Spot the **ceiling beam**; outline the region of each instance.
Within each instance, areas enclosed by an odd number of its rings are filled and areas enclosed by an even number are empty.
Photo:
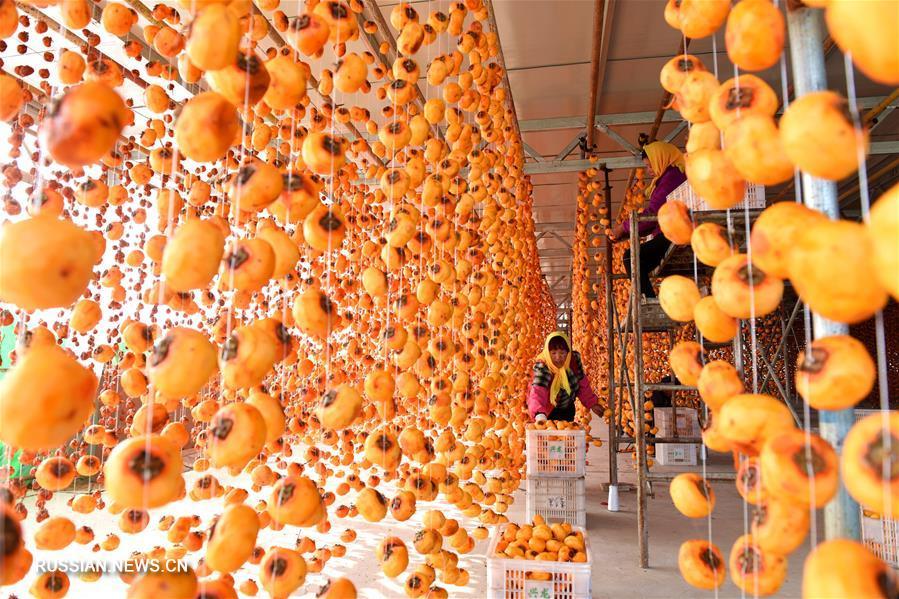
[[[550,291],[555,291],[559,289],[560,284],[569,281],[570,274],[561,274],[556,281],[553,282],[550,286]]]
[[[541,119],[528,119],[518,121],[521,132],[529,132],[552,131],[568,129],[584,129],[584,124],[586,117],[556,117]],[[647,124],[652,123],[655,116],[655,112],[634,112],[616,114],[600,115],[595,118],[596,127],[602,124],[610,126]],[[665,114],[662,122],[678,122],[682,120],[678,112],[669,110]],[[361,136],[370,141],[377,140],[377,136],[365,133]]]
[[[523,148],[526,155],[532,158],[538,162],[545,162],[545,160],[541,154],[528,144],[526,142],[522,141]]]
[[[551,247],[547,248],[538,248],[538,254],[542,257],[551,258],[571,256],[571,250],[567,247]],[[599,254],[603,251],[601,247],[588,247],[586,250],[587,255],[595,255]]]
[[[890,175],[891,171],[899,166],[899,158],[896,158],[869,175],[866,182],[870,186],[882,178]],[[838,201],[841,207],[848,202],[845,200],[852,200],[856,198],[860,188],[860,184],[858,180],[838,196]]]
[[[529,132],[550,131],[562,129],[582,129],[586,120],[586,116],[575,116],[538,119],[529,119],[518,121],[521,132]],[[634,112],[597,115],[594,120],[596,126],[603,124],[610,126],[624,126],[629,125],[652,124],[656,116],[656,111],[647,111],[643,112]],[[888,96],[875,96],[873,97],[862,97],[857,100],[859,108],[867,109],[879,105]],[[667,110],[663,112],[661,122],[681,122],[682,118],[678,112],[673,110]],[[889,106],[899,106],[899,99],[892,101]]]
[[[564,245],[570,250],[572,246],[569,242],[562,237],[554,230],[548,230],[549,234],[559,241]]]
[[[688,123],[687,121],[683,121],[675,127],[667,136],[662,140],[669,143],[674,139],[687,127]]]
[[[584,115],[574,117],[562,117],[522,120],[519,125],[522,132],[549,131],[563,129],[583,129],[586,119]],[[626,113],[603,115],[597,115],[594,120],[596,127],[601,123],[608,125],[633,125],[651,123],[655,116],[655,112],[633,112]],[[665,113],[664,120],[672,122],[682,120],[678,112],[670,110]]]
[[[582,131],[579,131],[574,137],[559,153],[555,158],[556,161],[561,161],[568,157],[580,143],[583,133]]]
[[[535,228],[539,230],[546,229],[552,229],[558,227],[571,227],[575,224],[573,220],[571,221],[557,221],[535,222]],[[535,206],[536,209],[540,206]]]
[[[893,140],[895,141],[879,141],[871,142],[870,145],[869,155],[899,154],[899,141]]]
[[[603,163],[611,170],[640,168],[644,163],[638,156],[615,156],[617,157],[601,158],[594,162],[587,160],[574,160],[550,161],[526,163],[524,167],[524,173],[530,175],[552,174],[574,172],[580,172],[592,167],[599,168]],[[899,153],[899,141],[871,142],[869,155],[875,155]],[[374,180],[363,180],[359,182],[373,184],[378,182]],[[534,208],[548,207],[537,204]]]
[[[604,123],[600,123],[596,127],[602,131],[607,136],[617,143],[620,146],[634,156],[641,154],[637,147],[628,141],[619,134]]]
[[[620,157],[600,158],[597,162],[592,162],[588,160],[576,160],[548,161],[540,163],[531,163],[525,164],[524,171],[525,174],[546,174],[572,172],[577,172],[585,170],[592,167],[599,167],[604,163],[610,170],[621,169],[636,168],[642,166],[643,162],[639,157],[631,156]]]
[[[887,106],[880,114],[882,115],[871,121],[869,121],[869,132],[871,132],[885,121],[891,112],[897,108],[894,106]]]

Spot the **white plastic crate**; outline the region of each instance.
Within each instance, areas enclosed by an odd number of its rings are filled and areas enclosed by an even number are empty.
[[[697,463],[697,446],[693,444],[667,443],[655,445],[656,449],[655,458],[656,463],[661,466],[695,466]]]
[[[668,438],[675,436],[675,431],[679,437],[700,437],[701,433],[697,412],[694,408],[679,407],[676,411],[676,422],[674,408],[664,407],[666,408],[655,408],[653,414],[653,421],[658,430],[657,436]],[[656,449],[655,458],[657,464],[661,466],[691,466],[697,464],[697,456],[696,445],[684,443],[666,443],[655,445]]]
[[[587,561],[583,563],[555,562],[504,558],[495,557],[496,549],[505,527],[498,527],[488,549],[487,558],[487,599],[588,599],[592,598],[591,589],[592,553],[586,531],[581,527],[574,527],[575,531],[583,532],[585,541]],[[551,580],[545,581],[532,580],[533,573],[548,573]]]
[[[666,199],[669,200],[677,200],[689,206],[689,195],[692,194],[692,188],[689,184],[689,182],[685,180],[684,182],[669,193]]]
[[[863,544],[877,556],[894,569],[899,568],[899,522],[893,519],[883,517],[878,514],[870,512],[861,507],[861,534]]]
[[[873,414],[878,414],[882,411],[878,409],[854,409],[854,418],[856,422],[864,418]],[[896,410],[890,410],[891,413]]]
[[[526,443],[527,473],[528,477],[567,477],[576,478],[585,476],[586,439],[584,430],[540,430],[528,429],[526,433]]]
[[[676,423],[674,422],[675,416],[675,409],[668,407],[654,408],[653,415],[653,422],[658,428],[658,437],[674,437],[676,430],[677,436],[686,437],[697,437],[701,436],[701,429],[699,423],[697,410],[693,408],[681,407],[677,408],[676,413]]]
[[[691,211],[714,211],[719,209],[711,208],[693,189],[687,180],[668,194],[668,199],[674,199],[683,202]],[[764,186],[747,183],[744,198],[741,202],[731,208],[731,210],[741,210],[747,207],[751,210],[756,209],[764,209],[766,206]]]
[[[899,520],[892,518],[888,518],[860,507],[861,515],[861,531],[862,541],[865,546],[886,563],[895,569],[899,569]],[[868,416],[881,413],[880,409],[854,409],[854,419],[858,421]]]
[[[541,515],[548,523],[558,523],[567,522],[576,526],[586,526],[585,478],[548,478],[527,478],[526,489],[526,518],[531,521],[536,515]]]

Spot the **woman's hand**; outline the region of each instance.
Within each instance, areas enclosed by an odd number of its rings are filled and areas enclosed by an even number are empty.
[[[623,223],[611,229],[608,235],[609,240],[613,243],[624,241],[627,237],[626,236],[626,231],[624,227],[624,223]]]

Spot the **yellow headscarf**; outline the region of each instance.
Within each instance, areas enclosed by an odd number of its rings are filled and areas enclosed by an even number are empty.
[[[647,198],[650,197],[656,185],[658,180],[669,166],[673,165],[677,167],[681,172],[685,172],[685,163],[683,154],[673,145],[669,143],[660,141],[655,141],[643,147],[644,151],[655,175],[646,190],[645,194]]]
[[[560,390],[564,389],[566,393],[570,393],[571,389],[567,374],[567,370],[569,366],[571,358],[571,344],[569,338],[564,332],[556,331],[547,336],[543,351],[535,358],[546,364],[553,374],[553,379],[550,388],[549,398],[552,405],[555,406],[557,396]],[[563,365],[561,368],[556,367],[552,359],[549,348],[550,342],[554,337],[561,337],[569,348],[569,352]]]

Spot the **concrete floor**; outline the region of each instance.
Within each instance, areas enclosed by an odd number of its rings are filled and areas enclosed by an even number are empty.
[[[649,542],[649,569],[639,568],[636,520],[636,491],[620,492],[620,512],[613,513],[606,510],[607,494],[600,487],[609,480],[609,448],[605,443],[601,448],[589,447],[586,479],[587,509],[587,527],[593,554],[592,588],[594,599],[713,597],[714,593],[693,588],[683,581],[676,564],[679,545],[687,539],[708,539],[708,519],[689,519],[677,512],[669,496],[667,483],[654,483],[654,497],[648,504]],[[712,485],[716,495],[716,507],[711,517],[712,539],[727,560],[733,542],[744,533],[744,504],[732,481],[714,481]],[[788,576],[777,597],[801,597],[802,566],[809,549],[808,543],[790,556]],[[619,482],[632,484],[637,481],[632,454],[618,454]],[[707,473],[733,473],[731,455],[712,454],[707,461]],[[651,471],[656,474],[692,471],[701,472],[701,464],[694,467],[670,467],[654,466]],[[728,573],[728,580],[718,593],[718,597],[741,597],[741,591],[730,582]],[[511,517],[524,519],[524,492],[520,490]],[[608,432],[606,425],[594,417],[593,434],[607,440]]]
[[[613,514],[606,509],[607,494],[600,487],[608,481],[608,447],[589,447],[586,483],[587,526],[593,557],[592,585],[594,598],[665,598],[710,597],[714,594],[692,588],[683,581],[677,569],[677,551],[683,540],[708,537],[708,520],[691,520],[677,513],[668,495],[667,484],[657,483],[648,509],[650,532],[650,569],[638,568],[636,520],[636,495],[634,491],[620,493],[621,510]],[[361,597],[405,597],[401,586],[405,576],[392,580],[382,575],[373,556],[375,547],[384,536],[395,535],[405,539],[410,553],[410,569],[422,559],[411,546],[411,538],[420,526],[423,511],[434,508],[443,509],[448,517],[455,517],[471,532],[478,521],[465,517],[454,507],[438,501],[419,505],[419,511],[410,521],[399,523],[389,516],[379,523],[369,523],[356,519],[332,518],[333,530],[323,535],[313,530],[288,527],[281,531],[261,530],[258,544],[264,547],[278,545],[292,548],[298,536],[309,535],[322,547],[339,543],[338,534],[351,526],[359,535],[344,557],[330,560],[323,574],[311,574],[294,597],[314,597],[327,576],[349,576],[356,584]],[[168,544],[156,525],[162,512],[177,515],[200,514],[205,530],[212,516],[222,510],[221,499],[197,503],[185,500],[151,511],[151,525],[139,535],[122,535],[114,518],[104,511],[78,517],[75,524],[92,526],[98,542],[112,531],[123,539],[117,552],[91,554],[85,546],[73,545],[61,552],[38,551],[28,539],[36,560],[122,560],[133,550]],[[711,520],[712,538],[727,558],[732,542],[744,532],[744,505],[731,482],[713,482],[718,504]],[[486,598],[486,555],[489,539],[478,543],[470,554],[460,556],[459,566],[469,571],[471,579],[467,587],[445,586],[452,597]],[[113,575],[94,583],[84,583],[73,576],[69,597],[124,597],[125,586]],[[778,597],[800,597],[801,567],[809,546],[804,547],[791,557],[788,578]],[[526,498],[523,484],[507,514],[513,522],[525,522]],[[620,482],[635,482],[632,454],[619,454]],[[20,597],[28,596],[28,589],[36,574],[32,572],[24,581],[2,590]],[[51,515],[71,513],[62,505],[71,495],[59,492],[50,503]],[[248,578],[258,580],[258,566],[246,565],[233,575],[238,583]],[[719,457],[709,466],[709,472],[732,471],[729,456]],[[729,581],[718,593],[719,597],[741,597],[741,592]],[[594,418],[594,433],[605,439],[607,430]],[[667,468],[653,467],[655,473],[686,471],[694,468]],[[391,498],[395,491],[386,483],[380,491]],[[223,474],[219,478],[225,484],[239,482]],[[351,493],[336,503],[351,503],[355,493]],[[188,559],[194,563],[199,555],[193,553]],[[186,473],[188,481],[196,474]]]
[[[356,585],[360,598],[406,598],[403,587],[407,575],[425,559],[414,550],[412,543],[415,532],[422,528],[423,513],[428,509],[441,509],[448,518],[454,518],[470,532],[480,524],[475,518],[467,518],[454,506],[443,501],[419,503],[418,511],[407,521],[399,522],[388,514],[381,522],[372,523],[358,518],[341,518],[331,515],[332,530],[327,533],[319,533],[313,528],[284,527],[280,532],[268,528],[260,530],[256,545],[266,548],[277,546],[293,549],[298,538],[308,535],[320,549],[342,543],[338,536],[349,527],[359,535],[354,542],[347,544],[347,555],[329,560],[322,573],[309,573],[304,584],[290,597],[308,599],[314,598],[328,578],[349,577]],[[157,523],[162,515],[184,516],[197,515],[203,520],[201,526],[194,530],[207,530],[213,517],[223,511],[222,498],[196,502],[184,499],[150,511],[150,525],[138,535],[123,534],[117,524],[119,516],[110,516],[106,510],[76,516],[64,505],[73,493],[60,491],[47,504],[52,516],[68,515],[77,526],[87,525],[95,532],[95,542],[100,542],[110,533],[120,536],[121,544],[116,551],[91,553],[88,546],[73,544],[61,551],[39,550],[34,546],[32,532],[26,532],[26,544],[34,556],[34,565],[25,579],[16,584],[0,589],[0,597],[29,597],[28,589],[38,574],[37,569],[42,563],[47,570],[59,568],[61,563],[119,563],[135,551],[146,551],[156,546],[171,546],[164,533],[158,530]],[[470,583],[463,588],[436,582],[454,597],[484,598],[487,583],[485,557],[489,539],[477,543],[469,554],[460,555],[458,566],[470,572]],[[406,572],[393,580],[383,575],[375,558],[376,546],[387,536],[399,536],[407,545],[410,563]],[[67,597],[75,598],[124,597],[127,588],[117,574],[106,575],[88,584],[69,574],[71,586]],[[248,579],[259,582],[259,566],[246,563],[233,576],[237,585]],[[242,488],[250,489],[248,474],[230,478],[225,471],[217,470],[213,473],[225,485],[238,483]],[[393,483],[382,483],[378,489],[389,499],[397,493]],[[204,550],[187,554],[184,561],[195,567]],[[271,493],[268,489],[261,493],[254,493],[246,503],[251,506]],[[334,506],[353,503],[356,493],[351,492],[337,500]],[[189,487],[198,474],[186,471],[185,478]],[[30,511],[34,510],[34,495],[25,500]],[[328,489],[333,491],[337,481],[329,482]],[[269,597],[261,588],[257,597]],[[27,527],[35,527],[33,519],[26,523]]]

